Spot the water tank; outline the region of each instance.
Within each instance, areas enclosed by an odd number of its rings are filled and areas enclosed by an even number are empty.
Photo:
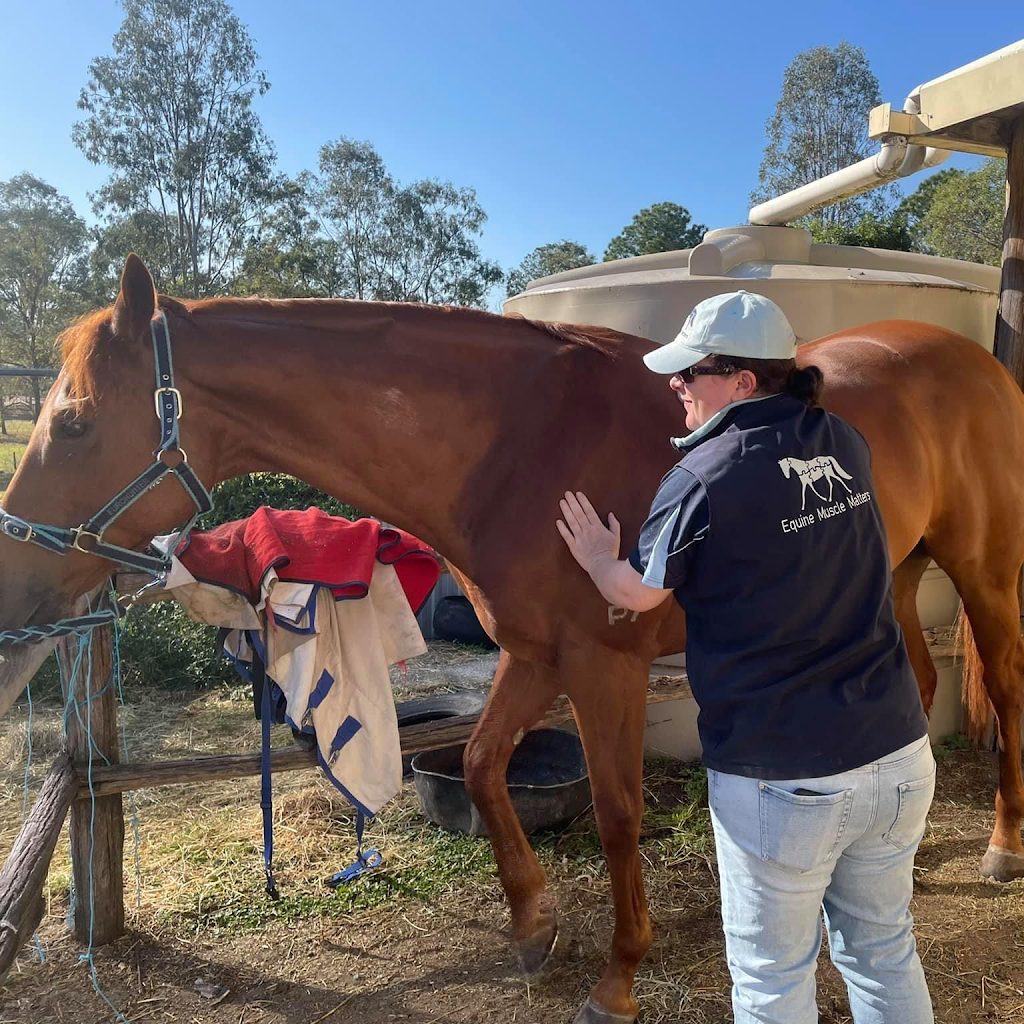
[[[533,281],[523,293],[506,301],[505,310],[540,319],[603,325],[664,343],[671,341],[694,304],[713,295],[742,288],[771,298],[786,312],[800,341],[808,341],[848,327],[879,319],[898,318],[931,322],[964,334],[991,350],[1000,280],[999,268],[919,254],[869,248],[814,244],[809,233],[796,228],[747,226],[710,231],[695,249],[633,257],[581,268]]]

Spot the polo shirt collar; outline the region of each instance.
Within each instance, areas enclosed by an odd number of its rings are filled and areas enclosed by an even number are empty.
[[[729,417],[742,406],[767,401],[781,396],[777,393],[772,395],[760,396],[734,402],[725,406],[703,424],[690,433],[684,436],[670,439],[671,446],[680,451],[687,451],[713,434],[723,423]]]

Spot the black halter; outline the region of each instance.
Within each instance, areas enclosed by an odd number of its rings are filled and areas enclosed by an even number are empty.
[[[154,351],[156,382],[154,397],[155,412],[160,424],[160,444],[154,452],[154,462],[108,502],[86,522],[76,527],[61,527],[29,522],[0,508],[0,533],[16,541],[33,543],[61,555],[72,549],[99,556],[123,566],[160,576],[170,570],[173,548],[165,555],[152,555],[103,541],[103,533],[120,515],[170,473],[175,475],[196,506],[196,513],[178,532],[179,539],[189,530],[197,517],[213,507],[212,498],[190,465],[179,438],[179,421],[183,413],[183,401],[174,381],[169,332],[164,312],[157,312],[150,325]],[[0,634],[0,645],[63,635],[100,624],[96,614],[38,627],[29,627]]]

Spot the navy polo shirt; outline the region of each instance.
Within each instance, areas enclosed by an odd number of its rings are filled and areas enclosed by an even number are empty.
[[[868,446],[859,432],[838,417],[784,394],[729,407],[720,423],[688,446],[687,454],[663,479],[630,560],[649,586],[671,590],[687,615],[687,673],[700,710],[698,725],[706,765],[722,772],[766,779],[812,778],[843,772],[871,762],[925,735],[927,724],[902,634],[894,616],[891,573],[883,525],[873,489]]]

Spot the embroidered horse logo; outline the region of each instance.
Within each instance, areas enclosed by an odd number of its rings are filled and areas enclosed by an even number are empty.
[[[841,466],[833,456],[821,456],[808,461],[787,457],[777,461],[785,478],[789,479],[791,471],[795,472],[801,483],[801,511],[805,511],[806,501],[806,492],[809,487],[821,501],[832,501],[835,480],[847,490],[848,494],[853,493],[845,481],[854,479]],[[825,479],[829,486],[828,497],[823,496],[815,486],[815,481]]]

